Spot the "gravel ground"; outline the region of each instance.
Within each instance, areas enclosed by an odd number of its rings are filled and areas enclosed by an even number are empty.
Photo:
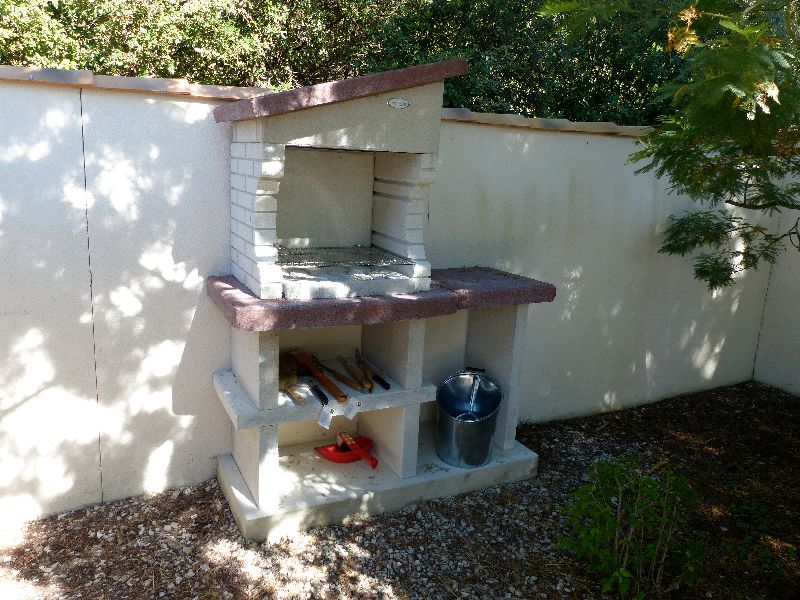
[[[216,481],[151,496],[95,506],[30,523],[22,541],[0,549],[0,598],[575,598],[601,598],[597,585],[566,555],[554,547],[562,526],[555,506],[565,502],[567,494],[586,480],[586,472],[597,459],[634,452],[654,461],[664,458],[657,434],[621,435],[657,418],[658,410],[652,406],[614,414],[536,426],[521,425],[518,438],[541,454],[539,475],[531,480],[409,506],[402,511],[308,531],[297,538],[270,545],[247,543],[239,534]],[[692,409],[697,403],[675,399],[688,423],[698,420]],[[701,597],[727,597],[707,591]],[[680,460],[674,458],[672,467],[680,471]]]

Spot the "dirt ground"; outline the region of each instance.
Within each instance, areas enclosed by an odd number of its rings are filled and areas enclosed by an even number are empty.
[[[666,459],[673,470],[687,477],[700,496],[700,503],[693,515],[693,530],[707,552],[700,577],[693,588],[676,591],[672,597],[689,598],[800,598],[800,399],[755,382],[669,399],[643,407],[605,415],[522,428],[518,435],[522,442],[537,449],[543,466],[556,459],[551,455],[548,441],[564,427],[586,431],[587,436],[614,440],[618,450],[615,454],[639,453],[650,465]]]
[[[684,396],[621,412],[538,425],[520,425],[517,438],[540,455],[540,474],[532,480],[495,487],[462,496],[418,503],[398,512],[317,529],[274,545],[249,543],[240,536],[215,481],[152,496],[99,505],[30,523],[21,540],[0,549],[0,599],[42,598],[603,598],[596,581],[556,544],[564,524],[557,507],[567,502],[567,494],[583,483],[590,466],[598,459],[637,453],[648,465],[665,461],[674,471],[687,477],[702,500],[692,516],[694,533],[707,552],[696,586],[672,591],[669,598],[800,598],[800,400],[765,386],[751,383]]]

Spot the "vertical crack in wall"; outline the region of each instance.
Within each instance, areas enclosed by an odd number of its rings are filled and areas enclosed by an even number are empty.
[[[766,311],[768,300],[772,274],[775,264],[771,263],[769,266],[768,278],[763,300],[761,317],[757,337],[751,373],[751,380],[755,381],[755,374],[758,355],[760,346],[760,342],[763,330]],[[780,215],[778,218],[777,229],[780,230],[781,218]]]
[[[84,122],[82,91],[82,87],[79,91],[81,134],[81,143],[83,178],[85,205],[85,217],[87,252],[87,261],[89,280],[90,306],[93,363],[95,386],[95,396],[98,412],[100,408],[98,378],[95,323],[93,284],[93,277],[91,261],[91,250],[89,220],[89,196],[87,179]],[[102,458],[101,431],[98,426],[97,446],[98,450],[101,503],[104,501],[103,472]]]

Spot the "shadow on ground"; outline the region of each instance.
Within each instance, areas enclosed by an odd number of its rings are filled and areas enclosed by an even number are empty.
[[[413,505],[399,512],[310,531],[293,540],[271,545],[249,543],[240,537],[215,481],[154,496],[101,505],[30,523],[22,541],[0,552],[0,596],[19,598],[456,598],[601,598],[598,586],[577,563],[555,547],[562,525],[556,506],[566,501],[566,494],[584,482],[587,470],[598,458],[637,453],[649,464],[666,461],[674,470],[687,476],[703,500],[693,516],[693,527],[709,553],[695,588],[672,591],[672,598],[794,598],[800,582],[800,521],[797,508],[800,504],[800,400],[759,384],[745,384],[676,398],[622,412],[538,425],[522,425],[517,436],[540,454],[540,472],[537,479]]]

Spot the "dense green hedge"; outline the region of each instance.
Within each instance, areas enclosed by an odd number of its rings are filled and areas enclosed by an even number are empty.
[[[550,19],[538,16],[539,3],[520,0],[290,0],[279,2],[252,0],[0,0],[0,64],[85,68],[104,74],[187,78],[194,82],[239,85],[265,84],[285,88],[462,55],[470,62],[471,75],[448,83],[445,104],[492,112],[516,112],[532,116],[566,117],[577,120],[610,120],[626,124],[651,123],[664,107],[650,104],[658,89],[678,72],[675,59],[659,50],[664,32],[643,30],[619,35],[609,28],[595,31],[587,38],[567,40]]]

